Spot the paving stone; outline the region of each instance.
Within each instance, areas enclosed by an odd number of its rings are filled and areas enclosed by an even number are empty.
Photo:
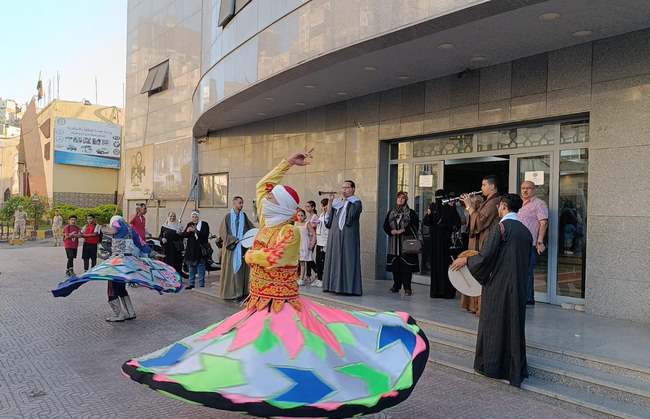
[[[66,262],[62,248],[40,247],[36,244],[25,248],[0,248],[0,418],[242,418],[240,414],[194,406],[164,397],[123,377],[119,366],[127,359],[154,351],[213,323],[238,310],[239,306],[234,303],[215,301],[191,291],[162,296],[143,288],[129,289],[138,316],[134,321],[109,325],[104,320],[109,311],[106,301],[106,286],[103,282],[86,284],[66,298],[53,298],[50,291],[60,280]],[[589,416],[572,406],[513,388],[494,381],[465,374],[430,363],[418,385],[407,402],[371,417],[378,418],[581,418]]]

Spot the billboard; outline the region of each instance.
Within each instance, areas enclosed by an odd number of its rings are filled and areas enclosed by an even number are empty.
[[[63,164],[119,169],[120,165],[121,145],[121,126],[116,124],[70,118],[57,118],[54,133],[54,163]]]

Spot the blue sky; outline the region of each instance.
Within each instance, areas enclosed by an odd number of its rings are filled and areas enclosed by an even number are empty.
[[[48,91],[48,80],[52,79],[52,95],[56,94],[56,73],[60,73],[60,99],[81,100],[85,98],[95,103],[95,75],[98,79],[98,104],[123,106],[123,85],[125,78],[126,26],[127,0],[6,0],[0,4],[0,18],[3,35],[0,64],[0,98],[14,98],[21,103],[28,101],[36,92],[36,84],[41,70],[45,95]]]

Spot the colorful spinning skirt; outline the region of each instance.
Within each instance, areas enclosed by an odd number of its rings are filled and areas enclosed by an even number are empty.
[[[178,293],[182,288],[181,279],[175,269],[163,262],[153,259],[128,255],[124,256],[116,255],[99,264],[83,274],[78,276],[74,275],[59,284],[52,292],[55,297],[66,297],[82,285],[90,281],[109,281],[134,284],[154,290],[160,293]]]
[[[425,368],[429,351],[428,339],[412,317],[402,312],[368,312],[340,310],[322,305],[304,297],[299,297],[302,308],[299,312],[290,304],[285,304],[279,312],[266,309],[261,311],[243,310],[195,334],[151,354],[130,360],[123,365],[122,371],[132,379],[173,398],[224,410],[238,411],[261,417],[344,417],[373,413],[398,404],[409,396]]]

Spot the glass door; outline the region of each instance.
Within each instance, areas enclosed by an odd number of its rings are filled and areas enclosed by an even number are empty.
[[[418,215],[420,222],[420,231],[422,235],[423,243],[423,250],[420,255],[420,273],[413,276],[413,282],[430,285],[430,263],[429,259],[431,254],[431,240],[428,227],[424,225],[422,221],[428,207],[434,200],[435,191],[442,187],[442,173],[444,161],[436,161],[438,162],[418,163],[414,163],[414,178],[412,184],[414,189],[409,195],[410,202],[409,203]]]
[[[585,257],[587,222],[588,154],[588,149],[582,148],[580,149],[569,149],[560,151],[559,166],[559,183],[558,220],[557,233],[558,237],[557,256],[557,286],[555,290],[556,299],[560,302],[582,303],[585,295],[585,271],[586,261]]]
[[[552,179],[552,157],[550,153],[511,156],[511,172],[510,191],[521,195],[521,184],[525,181],[532,181],[535,185],[535,196],[543,201],[549,209],[554,208],[553,191],[551,187]],[[546,249],[542,254],[537,256],[534,273],[534,279],[535,301],[554,303],[554,280],[555,275],[548,275],[552,271],[551,264],[553,257],[549,257],[549,249],[555,249],[555,234],[548,234],[553,231],[553,212],[549,210],[549,217],[546,228],[545,241]],[[538,237],[533,237],[535,243]]]

